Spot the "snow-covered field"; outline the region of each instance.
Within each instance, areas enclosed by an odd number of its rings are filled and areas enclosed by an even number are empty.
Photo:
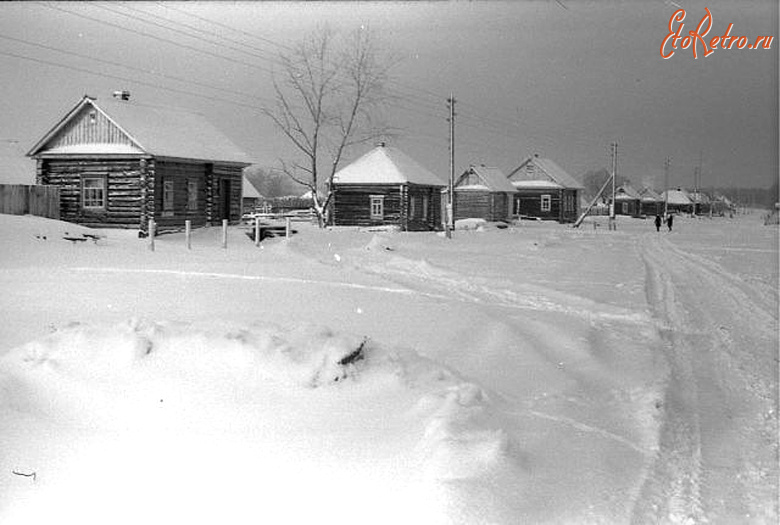
[[[374,232],[346,228],[321,231],[304,224],[292,239],[268,239],[257,249],[238,226],[230,231],[228,249],[221,248],[219,229],[196,230],[191,251],[180,234],[158,237],[154,253],[133,232],[106,230],[98,243],[62,240],[87,230],[74,225],[33,217],[0,215],[0,523],[425,523],[778,523],[778,230],[754,214],[728,219],[677,218],[674,232],[656,232],[650,220],[620,219],[617,233],[588,221],[580,228],[529,221],[504,230],[487,226],[454,234]]]

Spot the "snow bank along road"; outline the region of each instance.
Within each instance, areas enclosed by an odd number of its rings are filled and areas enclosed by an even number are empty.
[[[664,350],[671,369],[662,410],[664,415],[659,438],[659,449],[651,472],[645,482],[634,513],[635,523],[647,523],[662,515],[680,523],[770,523],[777,519],[778,467],[777,385],[778,377],[777,355],[778,347],[776,305],[771,294],[731,273],[716,263],[683,250],[667,237],[646,234],[639,242],[639,249],[646,266],[647,297],[664,339]]]

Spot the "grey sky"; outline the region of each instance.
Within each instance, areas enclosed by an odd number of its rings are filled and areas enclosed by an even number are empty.
[[[555,161],[574,176],[609,165],[609,143],[619,142],[619,172],[638,184],[663,185],[663,158],[672,157],[671,184],[691,186],[701,152],[704,186],[768,186],[778,177],[778,4],[776,0],[602,2],[541,0],[533,2],[493,2],[141,3],[0,3],[0,139],[16,138],[28,149],[84,94],[107,98],[115,89],[129,89],[138,103],[177,105],[200,111],[250,154],[270,161],[287,147],[258,109],[270,101],[269,78],[275,54],[321,23],[343,31],[368,24],[392,52],[402,57],[391,89],[401,96],[399,105],[388,109],[390,121],[404,130],[395,144],[427,167],[446,176],[449,164],[446,100],[452,90],[457,100],[456,163],[459,170],[471,163],[482,163],[509,170],[534,151]],[[677,5],[687,10],[683,35],[697,26],[708,7],[713,15],[711,37],[723,34],[732,22],[732,36],[774,36],[771,49],[718,49],[708,57],[693,58],[692,49],[681,49],[665,61],[659,50]],[[192,27],[212,32],[191,39]],[[178,47],[161,39],[173,40],[190,48]]]

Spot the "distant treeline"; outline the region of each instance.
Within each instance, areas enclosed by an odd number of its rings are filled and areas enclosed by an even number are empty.
[[[244,171],[244,174],[262,196],[267,198],[271,198],[304,194],[308,189],[292,180],[289,176],[281,172],[267,169],[255,165],[247,167]]]
[[[778,182],[776,182],[769,188],[715,188],[716,195],[724,195],[737,205],[748,207],[773,209],[775,205],[780,199],[778,192]],[[712,191],[705,188],[705,192]]]

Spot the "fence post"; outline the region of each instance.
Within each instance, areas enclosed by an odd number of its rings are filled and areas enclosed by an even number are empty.
[[[154,219],[150,219],[148,227],[149,231],[149,238],[150,240],[149,244],[149,248],[151,251],[155,251],[155,246],[156,224]]]
[[[259,217],[255,217],[254,225],[255,225],[254,235],[255,247],[259,246],[261,238],[260,233],[260,221]]]
[[[185,233],[186,243],[187,249],[191,249],[191,220],[185,220]]]
[[[286,217],[285,234],[285,238],[289,238],[290,237],[291,227],[291,221],[290,217]]]
[[[222,223],[222,247],[223,249],[227,249],[227,234],[228,220],[223,218]]]

